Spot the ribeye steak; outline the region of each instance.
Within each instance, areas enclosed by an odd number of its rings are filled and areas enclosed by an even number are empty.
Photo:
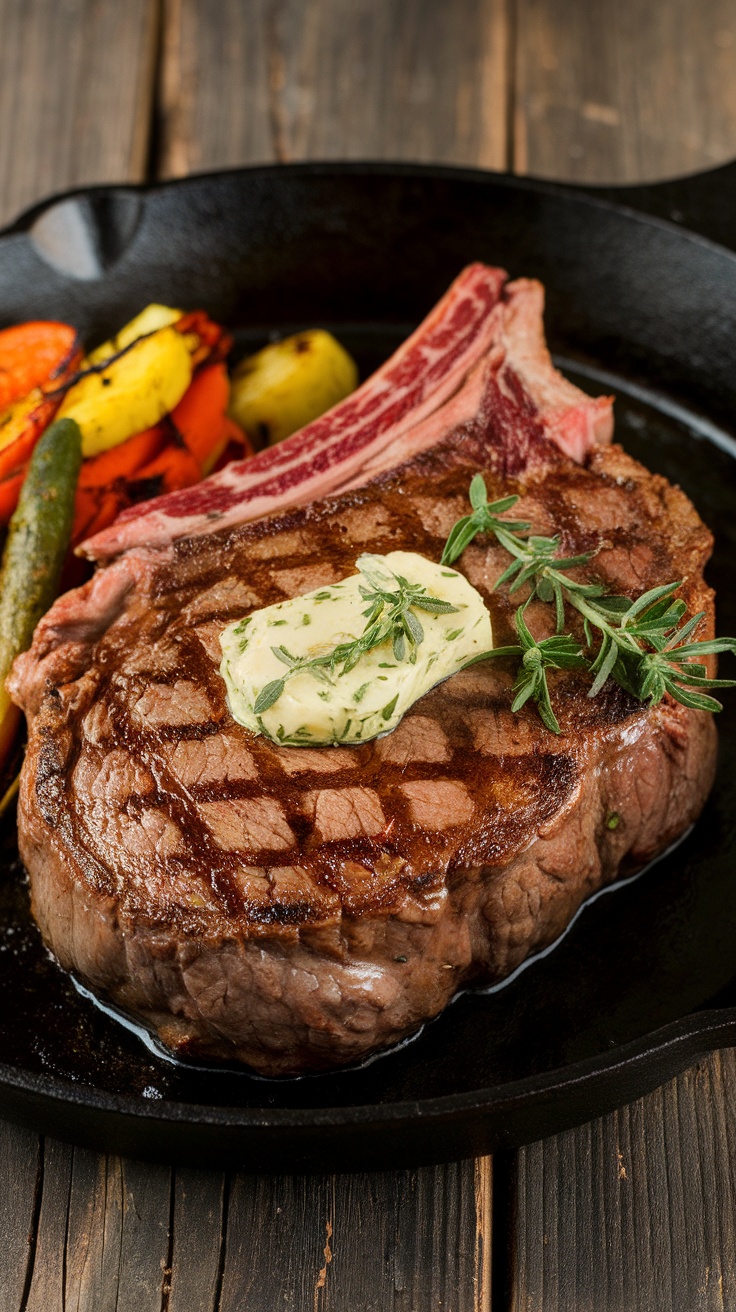
[[[280,748],[238,726],[230,716],[218,667],[221,627],[249,611],[345,577],[361,551],[412,549],[437,560],[450,527],[466,509],[470,479],[482,470],[491,498],[516,491],[522,498],[514,512],[545,534],[560,532],[565,555],[596,549],[592,571],[612,590],[634,596],[659,583],[681,578],[689,611],[706,610],[701,637],[713,632],[713,597],[701,578],[711,539],[685,495],[629,458],[620,448],[590,441],[582,464],[572,460],[544,420],[549,370],[537,391],[503,376],[502,353],[488,362],[475,415],[407,462],[361,487],[254,522],[125,552],[82,589],[61,599],[38,628],[32,651],[17,662],[12,686],[30,721],[19,813],[20,849],[30,876],[34,912],[47,943],[65,968],[148,1026],[181,1055],[241,1061],[265,1075],[290,1074],[353,1063],[415,1031],[462,987],[498,981],[560,934],[585,898],[608,881],[656,856],[697,817],[712,781],[716,747],[712,717],[668,701],[647,709],[610,683],[591,700],[588,679],[572,671],[550,676],[561,736],[546,731],[532,706],[510,713],[512,667],[491,661],[458,674],[420,700],[393,733],[357,748]],[[494,541],[477,537],[458,564],[490,606],[496,644],[512,641],[513,601],[491,587],[509,559]],[[527,616],[535,633],[550,632],[550,608],[533,602]]]

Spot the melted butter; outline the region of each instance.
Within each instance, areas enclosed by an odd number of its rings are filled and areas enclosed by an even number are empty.
[[[357,562],[359,573],[334,584],[260,610],[226,628],[220,638],[223,655],[220,671],[227,687],[228,703],[236,722],[283,745],[317,745],[361,743],[394,729],[408,709],[432,687],[455,673],[493,645],[490,616],[481,596],[462,575],[412,552],[395,551],[384,556],[362,556]],[[398,588],[397,575],[422,586],[426,595],[454,606],[453,612],[434,614],[418,607],[411,609],[425,636],[413,649],[408,643],[403,658],[398,660],[390,638],[361,655],[352,669],[317,672],[301,669],[294,673],[274,649],[283,649],[296,661],[327,655],[339,644],[352,642],[366,631],[368,602],[360,592],[378,578],[387,590]],[[273,704],[258,714],[255,708],[265,689],[284,678],[284,687]]]

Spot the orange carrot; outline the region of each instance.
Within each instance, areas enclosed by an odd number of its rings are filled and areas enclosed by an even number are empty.
[[[75,503],[75,515],[71,545],[76,545],[112,524],[119,513],[128,503],[127,498],[121,500],[121,495],[117,492],[106,492],[101,488],[78,488]]]
[[[213,448],[218,445],[223,435],[229,398],[229,383],[225,366],[221,363],[207,366],[196,373],[182,399],[172,412],[171,419],[188,449],[202,467]]]
[[[75,496],[74,516],[71,540],[73,546],[86,538],[88,525],[94,520],[98,512],[101,493],[101,489],[94,487],[82,487],[78,484]]]
[[[81,357],[81,351],[75,328],[63,323],[50,321],[31,321],[0,330],[0,411],[24,397],[34,389],[59,378],[69,372],[71,363],[76,364]]]
[[[255,454],[255,449],[244,429],[233,419],[228,416],[226,420],[225,432],[229,442],[233,442],[239,448],[237,455],[239,459],[247,458]]]
[[[200,465],[185,447],[168,446],[151,462],[136,472],[135,479],[128,482],[128,493],[132,502],[143,500],[171,491],[191,486],[201,479]]]
[[[205,477],[234,460],[242,460],[254,454],[251,444],[244,432],[236,422],[226,418],[223,434],[219,441],[212,449],[202,464],[202,473]]]
[[[192,362],[195,367],[206,361],[212,362],[224,360],[232,347],[233,337],[220,325],[211,320],[204,311],[196,310],[184,315],[173,325],[177,331],[185,335],[195,335],[199,340],[192,354]]]
[[[81,468],[78,486],[88,488],[95,487],[106,488],[119,479],[128,479],[157,455],[164,443],[166,435],[166,424],[163,422],[130,438],[116,446],[84,461]]]
[[[25,476],[25,469],[3,479],[0,483],[0,524],[7,525],[16,507]]]

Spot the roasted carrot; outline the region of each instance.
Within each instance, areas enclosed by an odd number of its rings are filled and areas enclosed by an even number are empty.
[[[160,451],[166,427],[166,422],[93,459],[83,462],[76,494],[72,542],[74,546],[110,524],[122,510],[134,503],[168,491],[191,485],[201,477],[199,467],[186,449],[171,444]],[[123,453],[127,447],[132,448],[126,461],[113,462],[112,457]],[[147,448],[150,459],[143,459]],[[0,509],[2,487],[0,483]]]
[[[88,536],[87,529],[97,516],[101,500],[105,495],[101,488],[95,487],[83,487],[78,483],[75,496],[74,512],[72,532],[72,546],[83,540]]]
[[[127,499],[121,501],[121,495],[116,492],[106,492],[98,487],[94,489],[78,489],[75,504],[75,519],[72,534],[72,546],[76,546],[82,541],[112,524],[119,513],[128,503]]]
[[[229,383],[225,366],[220,363],[203,367],[195,375],[183,398],[171,413],[171,420],[189,450],[201,467],[207,459],[212,449],[218,445],[224,435],[227,409],[229,398]]]
[[[254,450],[246,434],[234,420],[228,418],[220,441],[212,450],[202,465],[202,476],[207,476],[211,473],[222,468],[233,460],[242,460],[254,454]]]
[[[22,470],[5,478],[0,481],[0,524],[7,524],[16,508],[20,492],[25,476],[25,469]]]
[[[81,358],[81,348],[75,329],[67,324],[51,321],[31,321],[0,330],[0,411],[26,396],[35,388],[66,375]]]
[[[231,335],[220,325],[211,320],[204,311],[196,310],[184,314],[174,325],[177,331],[187,336],[199,338],[198,342],[193,343],[192,362],[195,367],[206,361],[213,363],[226,358],[232,346],[233,340]]]
[[[128,479],[157,455],[165,442],[166,434],[166,421],[131,437],[121,444],[83,462],[78,485],[84,488],[107,488],[118,479]]]
[[[127,489],[131,502],[146,500],[170,491],[191,486],[200,480],[201,474],[199,464],[185,447],[168,446],[150,463],[137,471],[135,479],[128,482]]]

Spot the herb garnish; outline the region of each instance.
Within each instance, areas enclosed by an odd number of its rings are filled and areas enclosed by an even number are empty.
[[[271,648],[272,652],[287,668],[287,673],[265,685],[256,699],[253,710],[256,716],[261,715],[279,700],[289,677],[305,669],[317,679],[332,684],[334,679],[350,672],[365,653],[390,640],[395,661],[402,662],[408,652],[409,663],[416,663],[418,647],[424,639],[424,630],[414,611],[418,610],[433,614],[456,613],[459,608],[426,592],[422,584],[411,583],[404,577],[393,572],[370,556],[362,556],[358,562],[360,571],[370,586],[359,585],[360,596],[368,603],[362,614],[366,620],[364,631],[357,639],[336,645],[330,652],[314,657],[296,657],[283,645]],[[383,719],[389,718],[384,707]]]
[[[580,645],[572,635],[565,634],[555,635],[539,641],[534,638],[527,625],[524,616],[525,606],[520,606],[516,613],[515,622],[520,644],[495,649],[486,656],[518,656],[522,658],[513,687],[514,698],[511,709],[515,714],[531,697],[535,700],[541,717],[546,727],[555,733],[560,733],[560,727],[552,708],[545,670],[552,668],[559,669],[582,668],[588,665]]]
[[[494,584],[494,589],[508,582],[510,595],[526,584],[531,588],[530,597],[555,605],[556,636],[536,642],[524,619],[525,604],[516,611],[515,622],[520,644],[497,649],[486,656],[521,656],[521,666],[514,685],[513,712],[532,697],[546,726],[556,733],[561,732],[551,704],[546,672],[547,668],[587,667],[594,677],[588,696],[595,697],[610,677],[633,696],[654,706],[668,693],[685,706],[717,713],[722,705],[700,689],[736,686],[735,680],[707,678],[707,667],[695,658],[726,652],[736,653],[736,639],[724,638],[688,642],[704,617],[703,611],[681,624],[687,608],[683,600],[672,600],[682,582],[672,582],[649,590],[636,599],[606,594],[603,584],[578,582],[566,576],[566,571],[589,564],[595,552],[566,557],[559,556],[560,538],[530,535],[531,524],[498,518],[520,499],[513,495],[488,504],[485,482],[479,473],[472,479],[469,496],[473,513],[456,522],[447,540],[441,560],[444,565],[454,562],[478,533],[492,533],[513,559]],[[594,654],[587,658],[574,636],[564,633],[566,603],[582,615],[586,649]]]

